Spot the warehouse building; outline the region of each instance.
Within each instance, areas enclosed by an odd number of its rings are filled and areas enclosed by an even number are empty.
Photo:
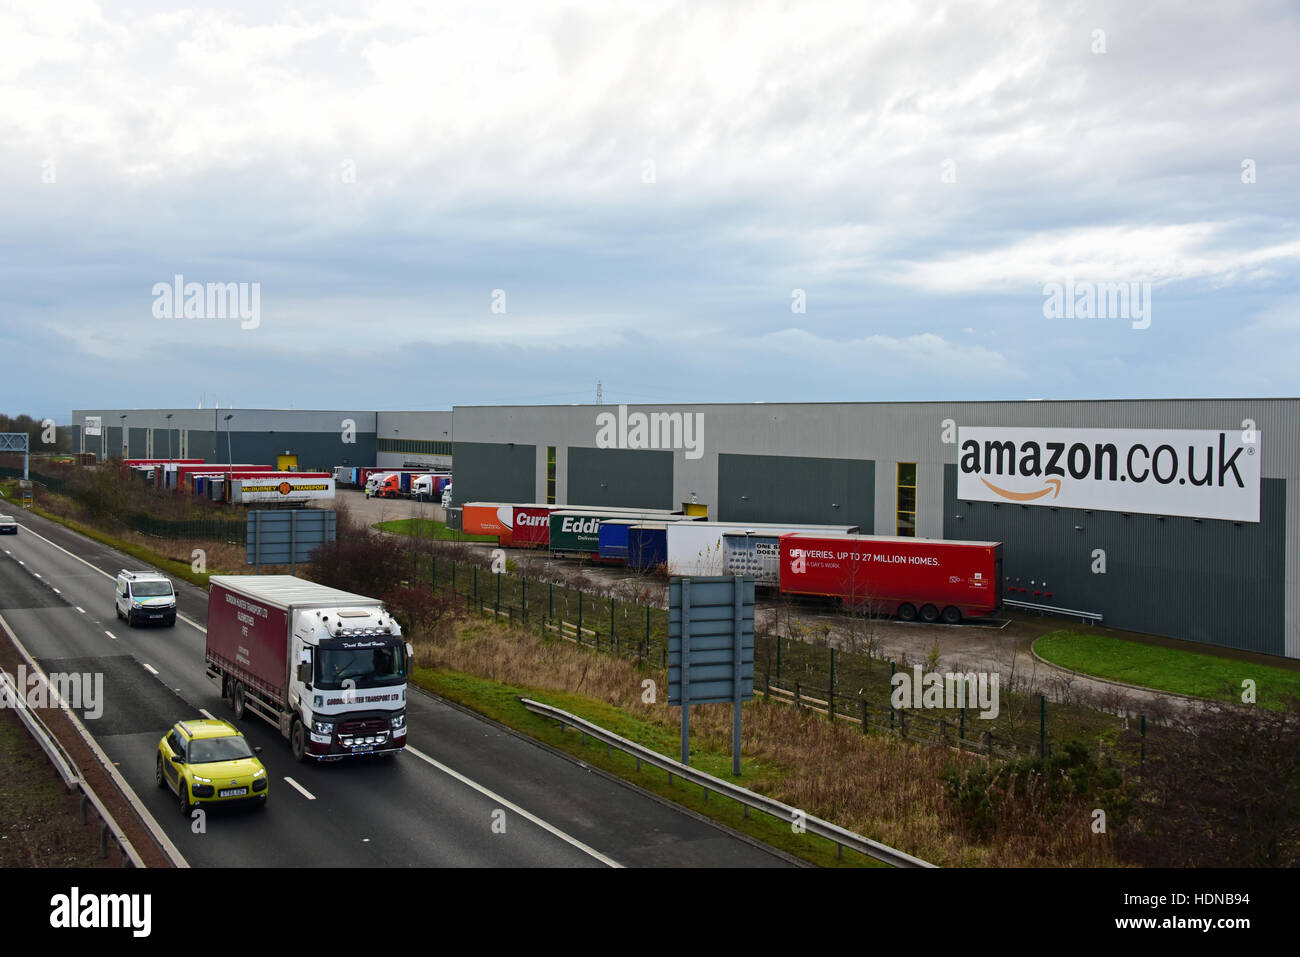
[[[1167,400],[610,406],[455,407],[456,500],[630,506],[652,508],[706,507],[709,517],[724,521],[856,524],[869,533],[1004,542],[1004,596],[1027,605],[1064,610],[1120,628],[1294,658],[1300,655],[1300,399]]]
[[[121,409],[75,410],[73,414],[74,448],[104,458],[200,458],[212,462],[275,464],[278,468],[303,471],[330,470],[337,466],[362,466],[451,468],[452,412],[419,412],[331,411],[213,408],[209,409]]]

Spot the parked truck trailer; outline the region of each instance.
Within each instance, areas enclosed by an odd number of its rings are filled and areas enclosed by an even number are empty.
[[[835,537],[788,533],[780,538],[780,589],[783,594],[817,595],[840,598],[847,604],[866,607],[874,614],[895,615],[904,620],[944,621],[954,625],[966,617],[991,616],[1002,603],[1002,543],[859,535]]]
[[[231,706],[238,721],[252,713],[274,725],[289,742],[295,760],[335,760],[347,757],[389,755],[402,751],[406,742],[406,680],[412,651],[400,629],[379,600],[345,592],[295,577],[281,576],[211,576],[205,658],[205,672]]]

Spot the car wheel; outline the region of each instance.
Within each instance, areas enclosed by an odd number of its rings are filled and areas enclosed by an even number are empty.
[[[168,627],[175,627],[176,623],[176,617],[174,616],[169,619],[166,623]]]
[[[290,737],[291,751],[295,761],[304,762],[306,755],[306,736],[305,727],[299,719],[295,718],[292,723]]]
[[[119,621],[122,617],[122,613],[119,607],[115,604],[114,608],[115,616]]]
[[[939,611],[933,604],[927,604],[922,607],[920,614],[923,621],[927,623],[933,623],[938,621],[939,617]]]
[[[127,611],[125,618],[129,628],[135,627],[135,617],[133,611]]]
[[[236,720],[244,720],[246,713],[246,696],[244,686],[240,683],[236,682],[231,696],[232,708]]]
[[[942,615],[943,621],[948,624],[953,625],[960,623],[962,619],[961,610],[954,606],[948,606],[944,608]]]
[[[915,621],[917,617],[917,611],[915,606],[910,603],[903,603],[898,610],[898,617],[903,621]]]
[[[182,777],[178,781],[178,787],[179,805],[181,813],[183,817],[189,817],[190,808],[189,791],[188,785]]]
[[[156,759],[156,783],[159,788],[163,788],[166,787],[166,782],[163,770],[162,759],[160,754]]]

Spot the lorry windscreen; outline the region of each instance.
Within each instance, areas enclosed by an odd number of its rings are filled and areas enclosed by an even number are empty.
[[[345,680],[353,682],[350,686],[358,689],[382,687],[404,684],[406,680],[405,649],[399,642],[360,648],[334,648],[322,645],[316,649],[316,687],[323,690],[342,690]]]

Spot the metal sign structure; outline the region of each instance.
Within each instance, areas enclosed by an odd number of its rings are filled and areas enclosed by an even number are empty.
[[[751,576],[671,577],[670,581],[669,640],[669,704],[682,707],[681,740],[682,764],[689,764],[689,709],[692,704],[727,702],[733,703],[733,774],[740,775],[741,702],[753,699],[754,675],[754,621],[755,579]]]
[[[0,432],[0,452],[22,452],[24,456],[23,465],[23,480],[27,481],[29,477],[29,459],[30,455],[29,442],[29,437],[27,433],[6,433]]]
[[[291,572],[296,572],[296,563],[310,561],[312,553],[321,545],[336,540],[336,512],[328,509],[294,509],[253,510],[248,513],[246,544],[246,564],[258,567],[264,564],[278,565],[291,564]]]

